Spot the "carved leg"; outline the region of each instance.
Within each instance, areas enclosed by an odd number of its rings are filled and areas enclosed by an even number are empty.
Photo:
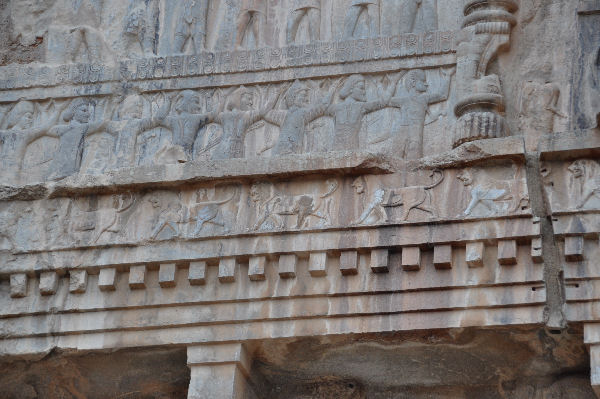
[[[379,35],[379,6],[374,4],[370,4],[365,11],[367,12],[369,31],[369,37],[375,37]]]
[[[353,37],[360,14],[363,8],[359,6],[351,6],[347,13],[346,12],[343,34],[341,39],[350,39]]]
[[[321,13],[319,9],[312,8],[308,10],[309,28],[309,33],[310,41],[312,42],[320,40]]]
[[[179,53],[183,53],[185,49],[185,45],[187,40],[187,37],[183,32],[179,31],[175,33],[174,44],[174,51]]]
[[[298,28],[302,19],[306,13],[304,10],[297,10],[292,12],[288,20],[288,23],[286,35],[287,39],[287,43],[290,44],[294,43],[296,38]]]
[[[188,347],[188,366],[191,370],[191,378],[188,393],[188,399],[256,399],[253,389],[248,383],[248,378],[251,365],[251,359],[241,343],[199,346]]]
[[[262,32],[263,32],[264,21],[263,14],[258,12],[254,12],[252,16],[251,21],[252,27],[255,43],[255,48],[261,47],[264,43]]]
[[[243,40],[250,22],[251,16],[249,12],[245,11],[239,15],[237,23],[237,31],[235,40],[235,44],[236,48],[242,47]]]

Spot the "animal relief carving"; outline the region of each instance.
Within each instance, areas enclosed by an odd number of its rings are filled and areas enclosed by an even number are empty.
[[[339,184],[336,179],[328,179],[325,184],[325,190],[319,194],[312,194],[290,195],[279,192],[271,182],[258,182],[253,184],[250,189],[250,198],[254,204],[256,212],[256,222],[249,230],[253,231],[260,230],[279,230],[291,227],[288,217],[295,217],[295,223],[292,228],[299,229],[314,227],[332,226],[332,214],[334,205],[332,201],[332,195],[337,191]]]
[[[431,219],[438,217],[438,212],[433,200],[431,190],[441,184],[445,176],[443,171],[439,170],[435,170],[431,173],[431,177],[435,179],[431,184],[427,185],[410,186],[397,188],[378,188],[373,194],[372,200],[365,206],[363,211],[359,218],[351,223],[354,225],[368,225],[378,223],[386,223],[390,222],[386,208],[403,207],[402,214],[400,218],[402,222],[408,221],[412,211],[419,210],[429,214]],[[359,195],[364,196],[366,184],[364,177],[360,177],[354,181],[353,186]]]
[[[571,174],[574,181],[573,192],[577,210],[578,209],[589,208],[598,208],[600,205],[600,166],[596,161],[583,159],[575,161],[568,166],[568,170]]]
[[[529,208],[529,196],[525,179],[516,178],[513,180],[499,180],[491,178],[483,178],[479,179],[475,178],[470,170],[466,169],[457,174],[457,179],[461,181],[464,186],[470,190],[470,200],[467,207],[463,212],[462,216],[484,217],[505,214],[510,214]]]

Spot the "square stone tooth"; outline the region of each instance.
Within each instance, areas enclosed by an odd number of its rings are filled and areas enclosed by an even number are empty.
[[[249,270],[248,274],[251,281],[261,281],[265,280],[265,269],[267,260],[265,256],[256,256],[249,259]]]
[[[543,256],[542,239],[543,238],[540,237],[532,239],[531,244],[531,253],[532,261],[535,263],[542,263],[543,261]]]
[[[376,249],[371,251],[370,261],[370,265],[371,269],[374,273],[385,273],[389,272],[389,249]]]
[[[52,271],[53,272],[41,272],[40,277],[39,290],[41,295],[54,295],[56,292],[58,287],[59,277],[57,273]]]
[[[171,288],[176,286],[176,263],[169,263],[167,264],[161,264],[159,268],[159,284],[161,288]]]
[[[322,277],[327,275],[327,269],[326,271],[327,261],[327,252],[315,252],[310,254],[309,259],[309,273],[314,277]]]
[[[28,277],[25,273],[19,273],[17,274],[12,274],[10,277],[10,296],[13,298],[22,298],[27,295]]]
[[[221,283],[230,283],[235,281],[235,276],[236,258],[224,258],[220,259],[219,263],[218,278]]]
[[[435,245],[434,248],[434,265],[436,269],[452,269],[452,245]]]
[[[188,273],[188,278],[190,285],[202,285],[206,284],[206,268],[207,266],[205,261],[199,261],[195,262],[190,262]]]
[[[340,270],[343,275],[354,275],[358,274],[358,251],[342,251],[340,258]]]
[[[421,252],[419,247],[403,247],[402,250],[402,266],[404,270],[409,271],[415,271],[420,270],[421,266]]]
[[[129,277],[129,287],[132,289],[142,289],[146,288],[145,282],[146,274],[146,265],[136,265],[131,267],[130,266]]]
[[[483,264],[485,245],[483,242],[473,242],[471,243],[467,243],[466,248],[466,262],[470,268],[478,267],[483,267]]]
[[[115,268],[105,268],[100,270],[98,282],[99,289],[102,291],[114,291],[116,288],[116,276],[117,272]]]
[[[517,264],[517,242],[514,240],[499,240],[498,243],[498,254],[497,258],[500,265],[513,265]]]
[[[85,292],[87,288],[88,274],[86,270],[69,270],[69,292],[78,294]]]
[[[287,254],[283,255],[280,255],[279,260],[279,274],[281,278],[295,278],[296,276],[297,259],[297,255],[293,254]]]
[[[572,262],[583,261],[584,241],[584,236],[566,236],[565,239],[565,257],[566,261]]]

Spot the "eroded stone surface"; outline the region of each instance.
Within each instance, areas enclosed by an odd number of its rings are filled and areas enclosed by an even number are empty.
[[[596,323],[600,318],[597,258],[600,250],[600,29],[600,3],[596,0],[370,0],[178,0],[0,0],[0,335],[0,361],[14,360],[0,379],[0,392],[23,397],[181,397],[196,398],[311,398],[466,397],[507,398],[590,397],[591,387],[582,378],[589,368],[578,331],[583,323],[592,361],[592,388],[598,390]],[[119,349],[140,362],[133,369],[111,377],[128,363],[122,356],[94,353]],[[149,374],[165,375],[160,362],[173,366],[169,379],[149,383]],[[245,356],[217,358],[226,346]],[[179,348],[188,346],[187,373]],[[101,387],[102,376],[119,384]]]

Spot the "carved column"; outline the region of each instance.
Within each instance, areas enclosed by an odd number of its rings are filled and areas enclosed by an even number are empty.
[[[592,387],[598,398],[600,398],[600,324],[596,323],[586,323],[584,326],[584,342],[589,347],[590,361],[590,375]]]
[[[462,29],[457,40],[457,84],[458,98],[454,110],[458,120],[455,127],[453,142],[454,148],[466,142],[482,139],[504,137],[509,134],[502,113],[504,109],[504,101],[498,76],[494,74],[487,75],[488,64],[496,57],[499,51],[508,48],[511,29],[517,23],[513,13],[519,8],[515,0],[468,0],[464,8],[464,19]]]
[[[251,360],[241,342],[230,344],[192,346],[187,348],[188,366],[191,370],[191,378],[188,393],[188,399],[256,399],[255,395],[247,380],[251,364]]]

